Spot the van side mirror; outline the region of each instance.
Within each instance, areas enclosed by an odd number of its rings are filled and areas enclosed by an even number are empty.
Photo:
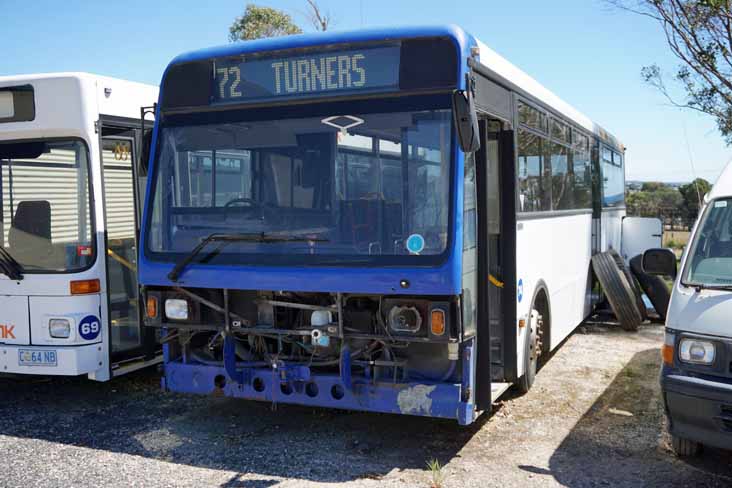
[[[675,278],[677,274],[676,255],[671,249],[650,249],[644,252],[642,259],[642,268],[645,273],[652,275],[660,275],[669,276]]]
[[[479,129],[477,114],[475,108],[472,95],[470,90],[455,90],[452,95],[453,107],[453,114],[457,133],[461,149],[466,153],[475,152],[480,148]]]

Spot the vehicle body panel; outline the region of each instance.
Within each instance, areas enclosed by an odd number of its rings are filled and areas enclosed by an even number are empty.
[[[458,338],[450,352],[451,368],[441,382],[408,378],[390,383],[379,377],[360,378],[336,396],[333,389],[350,383],[350,366],[340,364],[341,376],[325,373],[285,361],[266,367],[259,362],[238,360],[233,348],[235,331],[223,328],[211,341],[223,337],[223,359],[213,361],[187,356],[167,343],[164,350],[166,365],[164,387],[173,391],[206,394],[217,393],[249,399],[454,418],[464,425],[473,421],[479,412],[475,408],[476,344],[474,334]],[[184,289],[221,293],[226,304],[230,290],[274,293],[295,292],[306,293],[434,296],[458,300],[463,298],[463,270],[473,263],[463,263],[463,177],[467,159],[456,143],[452,145],[451,222],[444,262],[433,266],[404,266],[324,265],[312,266],[232,265],[191,262],[177,282],[168,278],[175,262],[154,259],[147,246],[151,215],[151,197],[147,198],[141,227],[140,282],[154,293],[187,295]],[[518,242],[515,250],[518,291],[514,304],[520,321],[530,317],[533,298],[542,289],[552,302],[554,328],[550,336],[550,349],[561,343],[591,310],[589,266],[593,245],[593,211],[589,208],[570,212],[551,212],[540,219],[526,215],[513,222]],[[348,44],[445,36],[453,42],[459,58],[456,89],[465,89],[470,66],[481,65],[507,86],[541,102],[542,109],[590,132],[620,152],[622,145],[613,137],[494,52],[455,26],[439,27],[367,30],[351,33],[327,33],[258,40],[184,54],[173,59],[163,76],[162,87],[169,72],[180,65],[218,58]],[[602,249],[620,249],[623,208],[614,208],[602,213]],[[149,174],[157,172],[161,127],[167,114],[158,105]],[[518,375],[523,374],[523,339],[526,329],[511,320],[506,329],[516,334]],[[226,109],[201,105],[191,113],[213,112]],[[147,196],[155,194],[154,177],[148,178]],[[168,321],[161,326],[174,334],[175,323]],[[171,116],[186,114],[186,108],[170,111]],[[206,330],[206,324],[195,324],[198,330]],[[500,277],[493,276],[494,282],[500,284]],[[505,127],[507,136],[512,120]]]
[[[100,142],[97,123],[104,114],[139,120],[141,105],[130,100],[146,100],[151,104],[157,97],[157,87],[85,73],[50,73],[0,77],[0,88],[30,85],[34,89],[35,120],[0,124],[0,143],[9,142],[55,140],[81,140],[87,153],[91,220],[96,257],[90,266],[80,271],[25,273],[22,280],[12,280],[0,273],[0,294],[20,305],[13,308],[0,307],[0,323],[12,319],[8,314],[25,314],[26,344],[33,346],[24,350],[55,351],[58,359],[55,366],[22,366],[18,357],[19,349],[0,345],[4,364],[0,372],[35,374],[70,375],[88,374],[90,379],[105,381],[111,378],[108,335],[105,331],[109,312],[106,297],[107,290],[105,222],[105,206],[102,191],[103,175],[100,160]],[[67,339],[50,338],[47,321],[51,318],[68,318],[72,324],[71,336]],[[72,297],[69,282],[99,279],[100,288],[99,293]],[[79,334],[79,327],[85,318],[101,320],[99,335],[85,341]],[[30,199],[40,199],[40,195]]]
[[[670,432],[675,436],[703,444],[732,450],[732,371],[729,366],[732,353],[732,330],[729,325],[732,314],[732,291],[705,289],[701,286],[683,285],[696,241],[701,238],[701,223],[715,200],[732,196],[732,166],[728,165],[705,200],[709,202],[701,210],[681,260],[678,276],[674,283],[666,321],[667,341],[670,334],[674,337],[673,365],[666,364],[662,367],[660,381]],[[715,344],[715,361],[709,365],[691,364],[680,360],[678,347],[681,339],[696,339]]]

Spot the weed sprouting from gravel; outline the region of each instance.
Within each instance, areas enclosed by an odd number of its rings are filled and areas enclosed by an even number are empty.
[[[442,467],[437,459],[433,459],[426,462],[427,467],[430,471],[430,488],[442,488],[444,480],[444,474],[442,470]]]

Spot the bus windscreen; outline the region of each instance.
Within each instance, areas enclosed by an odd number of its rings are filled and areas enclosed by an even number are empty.
[[[439,260],[447,245],[451,157],[451,112],[447,109],[422,109],[396,112],[360,111],[344,115],[328,115],[290,111],[289,117],[164,126],[160,130],[160,149],[153,189],[153,201],[147,248],[163,259],[178,259],[209,235],[242,233],[264,236],[261,241],[229,243],[208,260],[220,264],[303,264],[348,263],[370,261],[400,263],[415,259],[422,263]]]

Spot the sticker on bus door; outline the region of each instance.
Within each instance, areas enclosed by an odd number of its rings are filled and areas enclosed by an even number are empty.
[[[96,339],[99,335],[101,328],[99,319],[93,315],[87,315],[84,319],[80,321],[78,328],[79,334],[84,340],[90,341]]]

